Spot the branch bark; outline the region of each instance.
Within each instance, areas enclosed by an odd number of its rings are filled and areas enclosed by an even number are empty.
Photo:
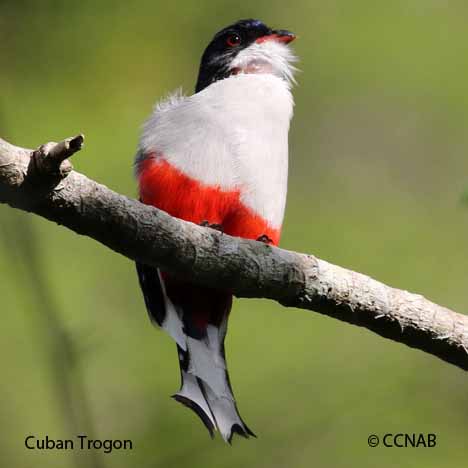
[[[33,213],[65,226],[79,234],[88,236],[128,258],[159,267],[201,285],[229,289],[238,297],[253,297],[273,299],[285,306],[315,311],[358,326],[364,327],[382,336],[434,355],[463,369],[468,371],[468,317],[433,303],[421,296],[387,286],[367,276],[329,263],[313,256],[285,250],[249,240],[231,237],[209,228],[202,227],[172,217],[162,211],[121,195],[73,170],[68,165],[68,157],[81,148],[84,138],[80,135],[57,144],[48,144],[35,151],[13,146],[0,138],[0,202]],[[66,161],[68,169],[60,170]]]

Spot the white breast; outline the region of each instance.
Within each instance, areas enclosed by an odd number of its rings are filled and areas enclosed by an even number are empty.
[[[146,123],[140,143],[141,153],[156,152],[185,174],[203,183],[220,187],[225,190],[240,189],[242,202],[258,214],[269,221],[272,227],[280,227],[283,219],[287,187],[288,157],[288,134],[293,105],[293,100],[288,85],[284,80],[268,74],[246,75],[241,74],[216,82],[193,96],[173,96],[157,106],[153,114]]]

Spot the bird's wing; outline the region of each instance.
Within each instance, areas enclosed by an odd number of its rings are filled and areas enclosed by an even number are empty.
[[[149,317],[152,323],[159,326],[162,326],[166,316],[166,308],[163,288],[158,269],[138,262],[135,262],[140,285],[143,295]]]

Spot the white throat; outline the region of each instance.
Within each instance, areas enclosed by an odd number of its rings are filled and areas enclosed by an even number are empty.
[[[249,74],[272,74],[286,81],[288,85],[295,84],[294,74],[297,70],[293,64],[297,62],[297,58],[293,53],[290,47],[283,43],[273,40],[268,40],[260,43],[255,42],[240,52],[233,60],[230,67],[234,74],[244,73]]]

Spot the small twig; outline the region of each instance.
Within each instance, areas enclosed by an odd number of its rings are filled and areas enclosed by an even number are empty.
[[[33,151],[28,169],[28,178],[31,183],[41,182],[41,185],[44,185],[45,179],[51,180],[56,183],[67,176],[73,169],[71,162],[67,159],[82,148],[84,141],[84,135],[81,134],[74,137],[66,139],[58,143],[50,142],[40,146],[37,150]]]

